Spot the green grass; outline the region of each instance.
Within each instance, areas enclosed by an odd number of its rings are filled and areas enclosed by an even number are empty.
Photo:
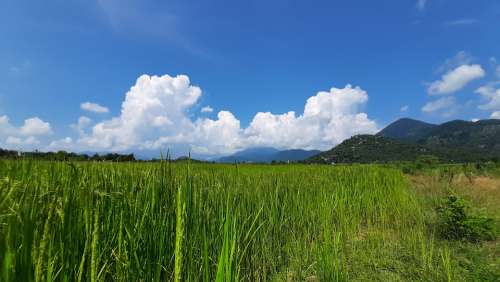
[[[172,164],[165,162],[152,164],[140,163],[75,163],[20,161],[0,161],[0,280],[5,281],[296,281],[459,281],[468,275],[481,275],[462,265],[464,253],[481,258],[476,260],[489,276],[496,279],[495,260],[484,257],[488,249],[437,239],[429,225],[429,206],[432,201],[424,201],[398,169],[375,166],[311,166],[303,165],[281,166],[258,165]]]

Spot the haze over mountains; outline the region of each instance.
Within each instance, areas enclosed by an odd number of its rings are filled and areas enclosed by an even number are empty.
[[[285,150],[279,150],[274,148],[264,147],[260,148],[253,148],[244,150],[236,153],[230,156],[220,158],[216,161],[225,163],[244,162],[262,162],[266,163],[274,161],[286,162],[287,161],[300,161],[305,160],[322,152],[318,150],[303,150],[299,149]]]

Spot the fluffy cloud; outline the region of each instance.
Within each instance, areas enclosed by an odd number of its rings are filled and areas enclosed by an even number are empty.
[[[33,136],[30,136],[24,139],[22,138],[12,136],[8,136],[10,137],[7,137],[6,142],[7,144],[15,146],[21,146],[25,145],[29,146],[33,145],[37,145],[40,143],[38,139]]]
[[[467,84],[476,79],[481,78],[485,76],[485,72],[480,65],[474,64],[476,65],[462,65],[448,72],[442,76],[442,79],[434,82],[429,86],[428,91],[429,94],[434,95],[450,94],[464,88]]]
[[[67,151],[73,151],[75,147],[74,146],[73,139],[70,137],[66,137],[61,139],[53,141],[52,141],[46,149],[48,151],[58,151],[62,150]]]
[[[316,95],[309,98],[306,103],[303,114],[297,117],[294,111],[279,115],[268,113],[257,113],[248,128],[244,130],[245,141],[250,143],[250,146],[271,146],[281,148],[328,149],[353,135],[363,133],[373,133],[377,131],[376,123],[368,118],[366,114],[359,112],[359,108],[367,102],[368,96],[366,92],[358,87],[347,86],[341,89],[333,88],[328,92],[320,92]]]
[[[495,119],[500,119],[500,111],[495,111],[497,112],[493,112],[490,117],[490,118]]]
[[[30,150],[35,148],[35,146],[40,144],[40,142],[36,136],[46,135],[52,133],[51,127],[49,123],[44,121],[37,117],[29,118],[25,120],[22,126],[18,127],[11,124],[7,116],[3,115],[4,116],[0,116],[0,145],[7,148],[12,148],[17,149],[21,148]]]
[[[499,84],[497,83],[493,83],[481,87],[476,90],[475,92],[483,97],[483,98],[486,102],[486,103],[479,105],[479,109],[484,110],[500,110],[500,88],[495,87]]]
[[[360,112],[361,107],[368,101],[368,94],[358,87],[333,88],[327,92],[320,92],[307,100],[303,114],[297,116],[294,111],[282,114],[264,113],[257,113],[247,128],[242,128],[238,119],[230,111],[220,111],[216,119],[200,118],[193,120],[190,113],[202,95],[201,89],[191,85],[189,78],[184,75],[173,77],[167,75],[161,76],[152,76],[144,75],[139,77],[134,86],[128,91],[122,104],[121,115],[95,124],[88,134],[83,133],[77,143],[84,148],[121,151],[119,150],[142,149],[157,150],[161,148],[174,148],[180,146],[188,146],[196,153],[210,155],[231,153],[240,149],[258,146],[271,146],[281,148],[303,148],[328,149],[354,134],[377,132],[376,123],[368,118],[367,114]]]
[[[202,108],[201,111],[203,113],[211,113],[213,112],[213,108],[209,106],[206,106]]]
[[[70,127],[76,131],[80,136],[84,136],[85,134],[85,130],[89,127],[92,122],[93,121],[89,118],[85,116],[81,116],[80,118],[79,116],[78,122],[75,124],[71,124]]]
[[[430,102],[429,102],[422,107],[422,111],[426,113],[439,113],[444,116],[448,117],[456,113],[457,107],[456,101],[454,97],[446,97]]]
[[[49,123],[44,121],[37,117],[33,117],[35,118],[30,118],[25,120],[23,125],[19,130],[19,132],[23,135],[38,135],[51,134],[52,132],[51,127]]]
[[[407,105],[405,105],[400,108],[400,112],[407,112],[409,110],[409,106]]]
[[[177,140],[186,134],[193,131],[193,124],[187,115],[187,110],[196,103],[201,95],[201,89],[191,85],[188,77],[184,75],[173,77],[166,75],[160,77],[143,75],[137,79],[136,83],[127,93],[123,103],[120,116],[99,123],[94,126],[90,135],[79,140],[84,145],[95,148],[118,150],[124,150],[134,147],[142,147],[157,144],[160,138],[164,140]]]
[[[85,102],[80,105],[81,109],[87,111],[97,113],[108,113],[109,111],[109,109],[96,103],[86,102]]]

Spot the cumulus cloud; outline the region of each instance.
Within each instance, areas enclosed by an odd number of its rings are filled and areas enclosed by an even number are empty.
[[[37,145],[40,143],[38,139],[36,137],[32,136],[30,136],[26,138],[21,138],[12,136],[8,136],[10,137],[7,137],[6,142],[7,144],[15,146],[21,146],[25,145],[29,146],[33,145]]]
[[[23,149],[33,149],[35,145],[39,145],[40,141],[38,140],[37,136],[47,135],[53,133],[51,127],[49,123],[44,121],[37,117],[29,118],[25,120],[22,126],[18,127],[11,124],[9,118],[5,115],[0,116],[0,141],[5,142],[1,145],[7,148],[12,148],[19,149],[19,147],[23,147]]]
[[[23,125],[19,130],[19,132],[23,135],[40,135],[51,134],[52,132],[51,126],[48,122],[44,122],[44,121],[37,117],[33,117],[35,118],[30,118],[25,120]]]
[[[500,119],[500,111],[495,111],[497,112],[493,112],[490,117],[490,118],[495,119]]]
[[[93,121],[89,118],[85,116],[81,116],[80,118],[79,116],[78,122],[75,124],[71,124],[70,127],[76,131],[80,136],[84,136],[85,134],[85,130],[89,127],[92,122]]]
[[[407,105],[405,105],[400,108],[400,112],[407,112],[409,110],[409,106]]]
[[[135,85],[128,91],[122,104],[121,115],[94,125],[90,135],[83,138],[79,141],[84,145],[96,148],[120,150],[124,150],[135,146],[144,147],[144,144],[155,144],[159,137],[167,137],[171,140],[180,137],[193,130],[193,124],[187,115],[187,110],[196,103],[201,95],[201,89],[191,85],[188,77],[184,75],[173,77],[166,75],[160,77],[143,75],[137,79]]]
[[[446,60],[437,70],[438,73],[442,73],[458,67],[464,65],[471,65],[475,58],[470,54],[463,50],[458,52],[455,56]]]
[[[257,113],[249,127],[244,130],[245,140],[253,145],[262,146],[271,146],[281,148],[328,149],[353,135],[364,133],[374,133],[378,130],[376,123],[368,118],[366,114],[358,111],[368,100],[368,94],[360,88],[347,85],[344,89],[333,88],[328,92],[320,92],[308,99],[305,105],[304,114],[297,116],[294,111],[278,115],[270,113]]]
[[[201,88],[192,85],[188,77],[184,75],[173,77],[168,75],[160,76],[142,75],[126,94],[122,104],[121,115],[105,120],[94,125],[87,134],[83,134],[77,142],[79,146],[95,149],[110,150],[151,149],[169,148],[188,145],[195,153],[213,155],[230,153],[240,149],[258,146],[271,146],[279,148],[295,148],[328,149],[354,134],[367,133],[375,133],[378,129],[376,123],[360,110],[368,100],[368,94],[360,88],[348,85],[342,89],[334,88],[326,92],[320,92],[308,99],[305,105],[303,114],[297,115],[293,112],[278,114],[258,112],[247,128],[242,128],[239,120],[230,111],[219,111],[216,119],[202,118],[192,119],[190,112],[194,108],[202,94]]]
[[[49,151],[62,151],[60,150],[67,151],[73,151],[75,148],[75,144],[73,143],[73,139],[70,137],[66,137],[61,139],[53,141],[47,146],[46,150]]]
[[[479,105],[479,109],[484,110],[500,110],[500,88],[497,88],[498,84],[500,84],[500,83],[491,83],[477,89],[475,92],[483,97],[483,100],[487,101],[483,104]]]
[[[437,95],[450,94],[455,92],[465,87],[469,83],[474,80],[481,78],[485,76],[485,72],[480,65],[475,64],[473,65],[462,65],[450,71],[443,75],[441,79],[431,83],[428,89],[428,93],[432,95]]]
[[[203,113],[212,113],[214,111],[212,107],[208,106],[206,106],[202,108],[201,111]]]
[[[5,115],[1,116],[0,117],[0,135],[3,136],[14,134],[17,134],[18,129],[17,129],[12,125],[11,124],[9,118]]]
[[[449,97],[445,97],[429,102],[422,107],[422,111],[426,113],[438,113],[446,117],[452,116],[452,115],[456,113],[457,107],[456,101],[454,97],[450,96]]]
[[[85,102],[80,105],[81,109],[87,111],[95,113],[108,113],[109,111],[109,109],[96,103],[86,102]]]

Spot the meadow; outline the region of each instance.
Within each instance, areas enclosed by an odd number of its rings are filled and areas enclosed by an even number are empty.
[[[497,237],[481,240],[450,239],[442,236],[438,207],[451,195],[463,198],[469,205],[467,211],[479,214],[497,226],[500,219],[500,183],[497,169],[487,173],[473,171],[471,175],[459,171],[450,176],[449,169],[438,168],[412,175],[406,174],[398,167],[374,165],[332,166],[314,165],[233,165],[159,162],[155,163],[135,163],[20,161],[0,161],[0,280],[5,281],[500,281],[500,244]]]

